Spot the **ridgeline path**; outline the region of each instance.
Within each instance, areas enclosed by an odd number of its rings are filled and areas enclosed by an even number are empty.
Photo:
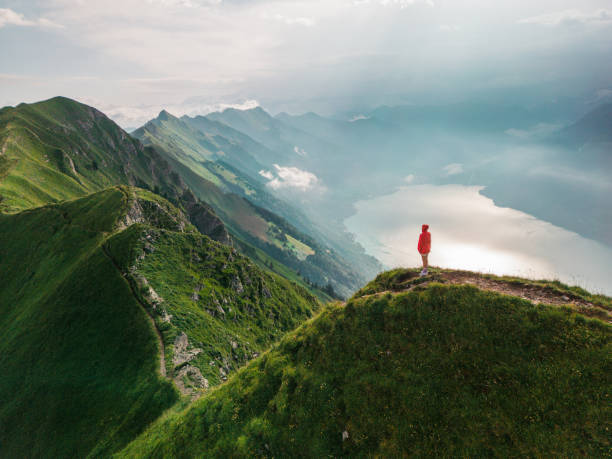
[[[134,287],[133,282],[124,274],[119,266],[109,252],[105,244],[102,244],[102,251],[107,257],[128,285],[131,291],[132,295],[146,315],[155,333],[157,339],[160,352],[160,360],[159,364],[160,366],[159,370],[162,377],[166,378],[167,376],[165,357],[165,347],[163,338],[159,328],[158,328],[152,315],[145,304],[141,301]]]
[[[409,272],[407,278],[393,289],[360,296],[363,298],[383,295],[389,293],[394,294],[411,291],[419,287],[423,287],[432,282],[460,285],[472,285],[482,290],[492,291],[521,298],[535,304],[539,303],[558,306],[569,305],[578,312],[587,316],[598,318],[612,324],[612,309],[602,304],[597,304],[586,300],[580,296],[567,291],[560,291],[549,285],[540,285],[536,283],[522,282],[517,282],[501,278],[497,278],[467,271],[437,271],[420,279],[418,272]]]

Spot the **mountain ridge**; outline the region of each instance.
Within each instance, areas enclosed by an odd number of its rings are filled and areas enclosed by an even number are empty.
[[[442,455],[463,456],[567,455],[582,454],[594,457],[605,454],[610,443],[605,432],[611,409],[601,403],[609,383],[611,327],[596,319],[586,319],[568,308],[547,306],[471,286],[446,284],[435,268],[433,277],[419,278],[417,270],[399,269],[381,274],[345,304],[331,305],[237,374],[226,385],[186,410],[176,411],[159,420],[121,452],[118,457],[147,456],[269,457],[302,456],[363,457],[367,456],[398,457],[409,453],[430,457]],[[612,309],[610,298],[591,298]],[[557,285],[559,291],[572,292],[567,286]],[[499,280],[511,284],[519,279]],[[552,289],[555,283],[542,283]]]
[[[319,308],[318,300],[304,288],[260,269],[232,248],[200,234],[181,211],[166,200],[146,190],[118,186],[69,201],[0,216],[1,326],[6,330],[0,343],[0,360],[5,371],[0,386],[0,455],[17,457],[31,455],[49,457],[108,455],[182,398],[188,402],[213,387]]]

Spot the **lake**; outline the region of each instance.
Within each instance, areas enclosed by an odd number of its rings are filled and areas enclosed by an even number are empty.
[[[514,275],[534,279],[556,279],[571,285],[578,285],[594,293],[612,294],[612,248],[541,220],[514,209],[497,207],[492,200],[480,194],[482,186],[444,185],[413,185],[400,187],[391,194],[355,203],[356,213],[345,220],[346,227],[366,250],[388,267],[420,266],[421,260],[416,248],[422,224],[429,224],[432,235],[432,248],[429,261],[431,265],[447,268],[464,269],[500,275]]]

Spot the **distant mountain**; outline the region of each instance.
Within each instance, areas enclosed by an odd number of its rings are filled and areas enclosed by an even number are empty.
[[[195,129],[182,119],[177,118],[163,110],[156,119],[152,120],[142,127],[134,131],[132,135],[146,144],[153,144],[160,147],[167,152],[170,152],[184,163],[188,160],[192,160],[188,163],[194,167],[200,164],[200,168],[206,169],[207,162],[226,161],[255,178],[259,177],[258,172],[263,167],[248,151],[218,135],[210,134],[206,131]],[[206,178],[221,186],[221,183],[212,171]]]
[[[535,308],[532,303],[517,297],[483,291],[473,286],[422,282],[417,272],[397,270],[382,274],[345,305],[334,305],[284,338],[280,345],[256,360],[212,395],[195,402],[190,408],[161,418],[117,456],[122,457],[408,457],[513,457],[527,454],[544,457],[605,457],[610,446],[606,430],[611,408],[600,401],[606,398],[610,383],[611,359],[611,328],[602,322],[588,320],[565,309],[542,305]],[[524,290],[563,288],[521,280]],[[559,290],[559,295],[572,295],[569,290]],[[512,282],[489,279],[510,286]]]
[[[377,118],[365,116],[348,121],[324,117],[314,113],[310,112],[305,114],[294,116],[283,113],[278,114],[275,118],[302,131],[316,135],[317,137],[333,144],[340,144],[344,149],[349,148],[379,147],[389,141],[394,134],[395,126]]]
[[[76,197],[116,184],[127,184],[150,188],[156,187],[163,193],[176,197],[182,192],[183,185],[180,178],[156,152],[143,146],[96,109],[63,97],[55,98],[33,104],[21,104],[15,108],[5,107],[0,114],[0,210],[13,211],[58,200]]]
[[[185,184],[167,161],[152,148],[145,147],[96,109],[63,97],[55,98],[33,104],[22,104],[15,108],[6,107],[0,114],[0,143],[1,147],[0,164],[0,211],[11,212],[60,200],[74,198],[118,184],[132,185],[154,190],[180,205],[183,198],[187,198],[190,213],[198,215],[198,225],[200,231],[224,243],[230,243],[230,238],[223,224],[207,204],[190,196]]]
[[[154,147],[175,169],[198,197],[210,203],[236,237],[259,249],[299,273],[302,278],[319,286],[331,284],[337,293],[347,297],[370,275],[378,271],[379,265],[373,258],[364,255],[360,247],[353,248],[354,243],[347,237],[338,245],[336,235],[330,238],[290,203],[275,197],[267,190],[258,172],[267,167],[255,162],[249,148],[266,161],[273,159],[276,154],[245,134],[223,124],[200,117],[193,119],[186,117],[179,119],[163,112],[160,116],[133,133],[146,144]],[[264,113],[263,118],[275,121],[259,108],[255,113]],[[353,264],[353,256],[359,260],[359,264]]]
[[[85,195],[112,185],[122,184],[139,186],[164,196],[187,212],[200,231],[224,243],[231,242],[226,227],[237,238],[236,247],[248,251],[261,266],[267,266],[297,282],[321,287],[331,284],[340,295],[347,296],[362,283],[365,277],[344,262],[337,260],[313,239],[282,219],[275,222],[271,216],[232,191],[242,190],[238,184],[235,188],[227,185],[234,182],[244,185],[247,191],[258,184],[242,172],[214,160],[222,157],[246,168],[251,164],[253,172],[259,168],[252,156],[239,146],[225,154],[209,137],[166,112],[162,112],[159,120],[138,131],[150,145],[144,146],[96,109],[66,98],[59,97],[35,104],[22,104],[15,108],[7,107],[0,114],[0,210],[10,212]]]
[[[588,113],[576,122],[562,130],[559,134],[559,138],[566,143],[575,147],[581,147],[590,144],[612,143],[612,103],[608,103],[600,106]],[[612,145],[608,150],[612,153]]]
[[[406,105],[390,107],[386,106],[379,107],[365,114],[370,117],[407,129],[413,128],[417,129],[426,126],[430,128],[464,132],[495,133],[499,134],[510,128],[528,128],[539,122],[543,121],[537,112],[529,110],[520,106],[514,106],[468,102],[437,106]]]
[[[115,187],[74,200],[8,215],[0,213],[0,325],[3,331],[0,341],[0,363],[4,375],[0,379],[0,457],[106,457],[126,443],[183,396],[197,397],[222,381],[243,364],[268,348],[273,341],[309,317],[320,306],[314,297],[303,288],[257,267],[234,249],[201,235],[183,212],[155,194],[139,189]]]
[[[250,137],[242,132],[227,125],[204,116],[197,116],[192,118],[184,116],[180,118],[193,128],[210,135],[219,140],[222,145],[236,147],[240,147],[254,156],[259,163],[268,166],[275,163],[282,164],[287,159],[286,155],[270,149]]]
[[[328,162],[333,162],[338,149],[338,145],[317,137],[311,133],[303,131],[272,116],[260,107],[248,110],[227,109],[222,112],[217,112],[206,115],[209,120],[220,122],[247,135],[270,150],[280,153],[284,158],[282,165],[291,165],[309,169],[315,161],[325,158]],[[323,170],[317,170],[318,174],[326,177]]]

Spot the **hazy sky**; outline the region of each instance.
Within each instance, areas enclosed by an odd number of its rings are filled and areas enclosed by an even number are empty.
[[[166,106],[173,114],[200,113],[229,104],[249,107],[259,103],[274,112],[282,110],[332,112],[381,104],[438,103],[475,98],[507,100],[552,99],[560,95],[595,98],[612,94],[612,2],[599,0],[315,0],[307,1],[227,0],[0,0],[0,106],[64,95],[97,105],[125,126],[136,126]]]

